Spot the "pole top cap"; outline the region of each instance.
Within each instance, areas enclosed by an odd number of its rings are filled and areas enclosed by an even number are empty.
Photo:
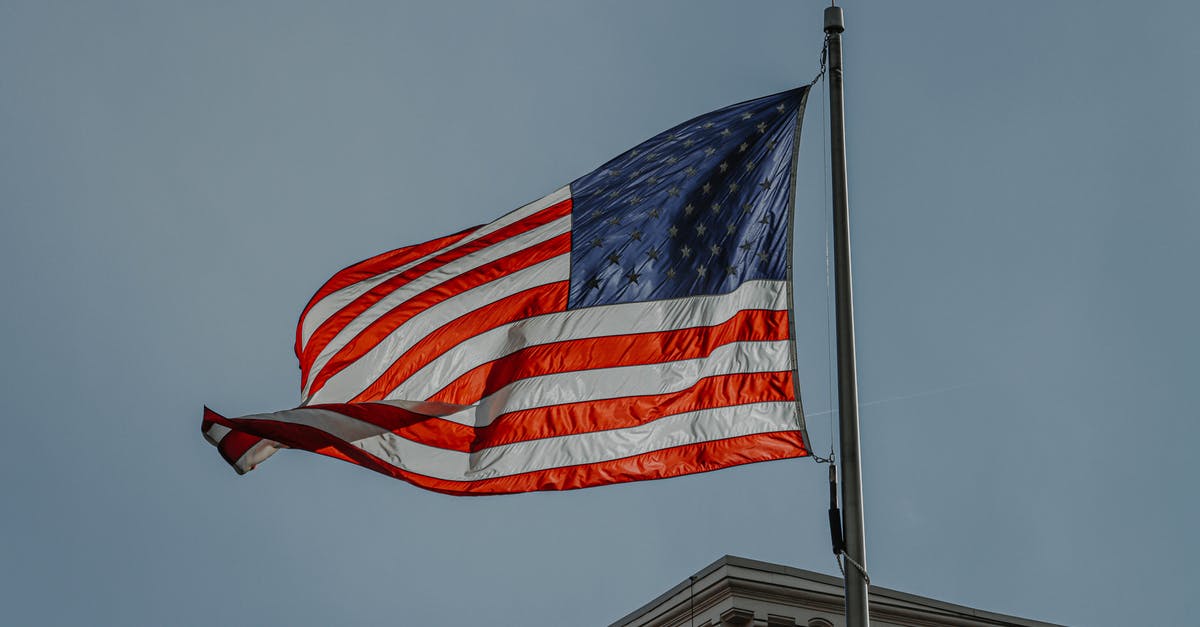
[[[840,33],[844,31],[843,12],[841,7],[831,6],[824,9],[824,31],[827,33]]]

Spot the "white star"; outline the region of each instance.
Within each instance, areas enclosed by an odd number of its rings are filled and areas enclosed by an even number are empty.
[[[726,227],[727,234],[731,235],[735,233],[737,229],[736,225],[733,223],[728,223]]]
[[[676,226],[672,225],[668,230],[669,237],[673,238],[677,236],[678,234],[678,229]]]
[[[711,209],[713,213],[719,213],[721,209],[721,207],[720,203],[715,202],[711,204]]]
[[[749,145],[747,143],[743,142],[739,147],[739,152],[744,152],[748,149]]]
[[[718,244],[713,244],[709,246],[710,251],[713,255],[717,255],[721,253],[721,248]]]
[[[695,141],[691,139],[688,139],[683,142],[684,146],[688,148],[692,147],[695,143]]]
[[[715,148],[714,148],[710,146],[706,148],[704,152],[706,156],[711,156],[716,152]]]
[[[690,215],[694,212],[694,208],[692,204],[689,203],[689,204],[684,207],[685,214]]]
[[[752,118],[753,114],[749,112],[746,112],[741,115],[741,119],[744,120],[748,120]]]
[[[785,105],[781,103],[776,108],[776,109],[779,113],[783,113],[786,109]]]
[[[736,182],[732,182],[728,185],[730,193],[734,193],[738,190],[739,186]]]
[[[680,249],[681,256],[686,259],[691,256],[692,250],[689,246],[685,245]]]
[[[728,167],[729,167],[727,162],[723,162],[719,165],[719,169],[721,173],[725,173],[728,169]]]
[[[707,227],[703,224],[697,224],[695,228],[698,236],[703,236],[705,232]]]
[[[728,137],[732,135],[731,131],[727,128],[725,128],[720,133],[722,137]]]
[[[690,177],[696,174],[697,172],[695,168],[691,166],[688,166],[684,171],[685,175],[689,177]]]
[[[705,266],[701,265],[696,268],[696,271],[699,277],[706,277],[707,270]]]
[[[711,184],[706,182],[702,187],[703,193],[707,194],[710,193],[711,189]]]
[[[756,127],[759,133],[765,133],[766,129],[767,126],[765,122],[760,122],[760,123],[756,125]]]
[[[672,197],[677,197],[680,193],[680,189],[677,187],[671,187],[668,191],[668,195]]]

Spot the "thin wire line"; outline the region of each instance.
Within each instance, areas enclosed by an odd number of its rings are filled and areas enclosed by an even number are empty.
[[[690,607],[689,611],[691,627],[694,627],[695,614],[694,609],[694,585],[696,577],[694,575],[689,577],[689,585]]]

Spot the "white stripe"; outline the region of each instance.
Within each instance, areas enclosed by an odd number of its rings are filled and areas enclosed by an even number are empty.
[[[440,356],[415,373],[386,396],[393,399],[426,399],[474,368],[527,347],[548,343],[616,335],[668,331],[721,324],[743,310],[787,310],[787,283],[783,281],[751,281],[742,284],[736,291],[722,295],[689,297],[669,300],[600,306],[559,313],[547,314],[515,322],[481,333]]]
[[[796,430],[798,406],[792,401],[758,403],[702,410],[668,416],[646,424],[625,428],[554,437],[496,446],[474,453],[467,453],[437,448],[409,440],[385,430],[331,411],[303,408],[253,417],[313,426],[342,439],[349,439],[355,446],[403,470],[444,480],[465,481],[494,478],[573,465],[599,463],[668,448],[754,434]]]
[[[703,378],[732,374],[793,370],[791,345],[789,341],[772,341],[736,342],[717,347],[708,357],[652,364],[588,370],[545,375],[518,380],[490,395],[468,410],[444,416],[448,420],[478,428],[488,426],[499,416],[511,412],[571,403],[626,397],[666,394],[690,388]]]
[[[266,439],[261,439],[251,446],[233,465],[240,475],[252,470],[259,464],[271,456],[281,448],[286,448],[276,442]]]
[[[313,381],[329,359],[372,323],[406,301],[427,290],[486,264],[566,233],[570,230],[570,216],[566,216],[522,234],[503,241],[439,267],[407,283],[383,297],[344,326],[316,357],[310,370],[310,379],[305,387],[305,394],[309,393]]]
[[[571,197],[569,184],[542,198],[532,202],[474,231],[459,241],[437,250],[406,264],[368,278],[330,293],[313,305],[305,315],[301,323],[302,345],[306,344],[321,323],[357,297],[390,278],[432,258],[446,251],[463,245],[480,238]]]
[[[206,438],[215,446],[219,444],[223,439],[231,430],[224,426],[213,422],[205,433]]]
[[[287,447],[269,439],[261,438],[248,449],[232,465],[239,474],[245,474],[279,450]],[[323,410],[303,409],[307,412],[315,412],[312,417],[314,422],[327,424],[330,428],[344,431],[349,435],[356,430],[360,433],[375,434],[381,430],[343,415]],[[378,403],[397,407],[420,414],[431,416],[442,416],[467,409],[466,406],[427,402],[392,401]],[[233,430],[214,422],[205,433],[206,438],[215,446]],[[246,417],[252,419],[278,420],[279,415],[301,410],[296,409],[270,414],[259,414]]]
[[[329,379],[311,397],[305,404],[345,402],[362,392],[407,351],[431,333],[484,305],[541,285],[567,280],[570,266],[570,254],[563,254],[466,291],[421,311],[393,331],[379,343]],[[314,369],[312,377],[315,381],[318,370]]]

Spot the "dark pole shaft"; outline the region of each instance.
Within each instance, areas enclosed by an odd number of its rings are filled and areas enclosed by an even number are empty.
[[[838,7],[827,7],[824,14],[824,29],[828,38],[828,71],[830,92],[832,184],[835,272],[839,423],[842,478],[843,526],[846,556],[853,560],[844,565],[847,627],[865,627],[869,626],[868,595],[865,575],[855,563],[865,569],[866,565],[859,437],[859,424],[854,330],[848,196],[844,114],[841,34],[844,30],[842,9]]]

